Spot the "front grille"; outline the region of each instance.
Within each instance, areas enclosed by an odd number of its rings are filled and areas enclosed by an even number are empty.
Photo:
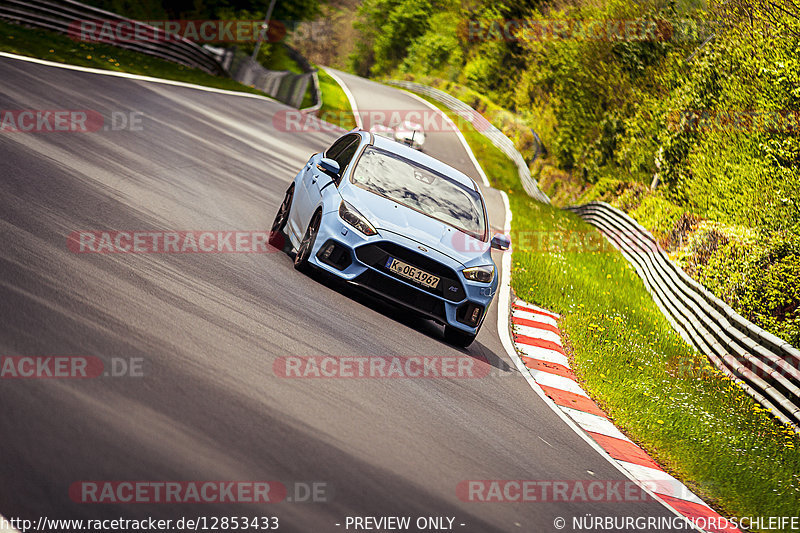
[[[466,296],[464,289],[455,272],[448,267],[424,255],[399,245],[389,242],[378,242],[364,245],[356,249],[356,256],[362,262],[389,276],[413,283],[412,281],[406,280],[387,269],[385,265],[389,257],[398,259],[440,277],[440,282],[436,287],[432,288],[416,285],[421,290],[432,293],[451,301],[462,301]]]
[[[441,322],[446,323],[446,315],[444,302],[426,293],[412,289],[390,277],[370,270],[368,270],[355,278],[353,282],[387,297],[396,302],[411,308]]]

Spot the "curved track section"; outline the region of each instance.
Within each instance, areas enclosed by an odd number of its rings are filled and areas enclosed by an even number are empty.
[[[450,516],[459,531],[553,531],[554,518],[578,515],[667,516],[668,511],[655,502],[624,503],[555,501],[507,504],[468,502],[457,495],[458,484],[470,479],[624,480],[620,474],[531,393],[524,379],[508,362],[497,335],[495,313],[467,353],[444,344],[440,328],[294,271],[286,254],[73,254],[65,241],[73,230],[256,230],[268,227],[290,179],[311,153],[325,148],[335,136],[321,133],[286,134],[271,126],[274,114],[287,108],[272,102],[80,72],[3,58],[0,62],[0,109],[93,110],[103,115],[141,113],[142,130],[87,133],[0,133],[0,321],[0,356],[84,355],[110,363],[112,358],[142,358],[144,376],[88,379],[0,379],[0,429],[3,439],[0,467],[0,512],[7,517],[89,518],[269,515],[281,517],[281,531],[343,531],[346,516]],[[291,487],[296,482],[325,482],[328,497],[315,503],[138,505],[74,503],[68,487],[80,480],[278,480]],[[281,356],[468,356],[488,375],[480,379],[284,379],[272,369]],[[492,216],[499,226],[503,215],[493,203]]]

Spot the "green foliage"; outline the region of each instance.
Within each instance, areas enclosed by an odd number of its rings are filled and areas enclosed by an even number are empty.
[[[488,3],[473,11],[466,14],[469,18],[464,25],[472,25],[486,31],[474,34],[470,41],[470,30],[466,29],[465,36],[471,44],[469,51],[465,58],[462,75],[465,82],[472,88],[500,104],[513,109],[514,103],[508,88],[515,86],[518,73],[526,68],[525,59],[517,53],[519,48],[517,44],[507,40],[505,31],[499,30],[498,23],[509,17],[509,8],[501,3]]]
[[[413,2],[400,6],[397,0],[367,0],[362,7],[362,38],[351,65],[361,74],[385,74],[398,66],[403,73],[437,75],[466,85],[493,101],[532,118],[554,164],[592,185],[608,175],[630,182],[648,183],[658,173],[670,201],[707,217],[729,223],[800,232],[800,119],[797,114],[800,103],[800,18],[798,12],[782,11],[764,0],[715,4],[707,11],[698,10],[698,2],[631,3],[620,0],[543,7],[539,2],[525,3],[475,1],[468,4]],[[641,20],[650,31],[600,39],[574,37],[558,38],[553,33],[520,32],[510,36],[496,29],[498,21],[513,18],[541,21],[546,29],[552,20],[572,21],[572,35],[579,35],[579,22]],[[750,109],[783,117],[781,123],[763,118],[743,127],[726,125],[724,117],[731,112],[746,115]],[[471,24],[492,30],[469,40],[465,28]],[[675,21],[694,21],[695,27],[671,24]],[[725,26],[710,22],[724,18]],[[713,30],[715,38],[703,44]]]
[[[800,43],[796,36],[800,26],[799,12],[771,14],[768,26],[762,6],[755,2],[746,18],[740,18],[736,12],[721,11],[736,22],[720,29],[717,36],[692,60],[692,68],[675,76],[676,88],[668,104],[671,126],[663,131],[664,159],[663,177],[677,200],[690,205],[710,218],[775,231],[788,230],[797,233],[800,228],[800,144],[797,111],[800,106]],[[782,32],[770,31],[777,21]]]
[[[414,40],[424,34],[429,29],[430,17],[432,13],[432,6],[430,0],[406,0],[398,3],[389,10],[385,23],[381,25],[374,44],[375,58],[375,64],[371,69],[373,74],[384,73],[397,66],[404,57],[407,49]]]
[[[269,2],[260,0],[185,0],[176,2],[172,0],[83,0],[88,4],[137,20],[191,19],[198,20],[204,19],[243,20],[264,20]],[[293,21],[311,20],[319,14],[321,4],[325,0],[293,0],[289,2],[276,2],[272,16],[272,20]]]
[[[440,71],[450,65],[458,65],[462,63],[463,50],[457,34],[457,27],[459,20],[457,14],[450,11],[444,11],[434,15],[431,19],[429,29],[409,46],[408,51],[400,66],[400,71],[426,75],[434,71]]]
[[[507,18],[572,21],[637,19],[657,22],[659,39],[587,39],[519,34],[514,38],[461,39],[459,54],[449,35],[436,35],[436,24],[398,50],[399,58],[373,69],[377,30],[366,34],[355,56],[364,73],[388,73],[398,63],[405,74],[435,76],[449,81],[437,86],[483,111],[486,101],[498,104],[534,123],[548,151],[547,164],[537,163],[536,172],[562,198],[608,201],[624,209],[655,234],[683,268],[748,319],[796,345],[800,344],[800,8],[790,2],[743,0],[711,4],[696,0],[639,2],[601,0],[597,2],[511,3],[474,0],[446,10],[465,24]],[[792,431],[782,427],[740,389],[710,367],[705,356],[689,349],[669,326],[631,267],[615,252],[581,253],[543,253],[515,241],[512,286],[519,296],[561,312],[580,378],[626,431],[678,474],[692,480],[691,488],[733,514],[792,514],[800,503],[798,439]],[[496,186],[508,191],[516,234],[592,232],[573,215],[532,201],[521,189],[507,160],[492,157],[487,141],[464,124],[465,133]],[[714,38],[704,43],[710,32],[682,33],[672,20],[724,20],[713,28]],[[662,182],[656,193],[647,187],[656,173]],[[748,119],[748,111],[766,113],[768,118]]]
[[[362,36],[363,43],[357,47],[350,59],[350,68],[358,73],[375,75],[388,72],[397,67],[406,56],[407,50],[414,40],[424,35],[430,27],[430,18],[435,9],[430,0],[366,0],[359,9],[359,20],[355,23]]]
[[[751,322],[775,334],[795,346],[800,345],[800,247],[790,234],[774,234],[766,239],[755,230],[746,230],[710,222],[702,222],[687,235],[686,243],[673,254],[682,267],[717,296],[725,301]]]
[[[391,19],[399,0],[366,0],[363,9],[369,24],[357,55],[362,73],[388,73],[398,65],[405,75],[440,77],[453,82],[440,87],[485,113],[497,126],[502,112],[486,114],[487,101],[513,111],[535,126],[548,152],[546,164],[537,166],[537,173],[554,164],[556,168],[539,176],[560,201],[604,200],[627,210],[671,249],[681,246],[700,217],[734,227],[757,229],[761,242],[800,242],[800,6],[766,0],[738,0],[734,2],[669,1],[635,2],[608,0],[546,4],[480,0],[434,4],[430,26],[407,40],[396,39],[401,20],[415,20],[415,29],[425,25],[413,15],[421,11],[414,2],[400,21]],[[721,256],[739,253],[733,244],[702,256],[686,251],[698,260],[692,274],[702,277],[718,270],[719,281],[707,280],[736,310],[774,333],[794,337],[791,314],[779,310],[792,307],[792,295],[782,302],[773,295],[774,272],[791,275],[780,258],[757,267]],[[508,19],[540,21],[544,32],[522,31],[509,35],[497,22]],[[611,21],[604,29],[623,31],[600,39],[582,37],[580,32],[596,21]],[[746,269],[752,292],[734,286],[734,267]],[[614,21],[642,21],[636,33],[614,26]],[[656,173],[661,182],[657,195],[645,191]],[[560,21],[572,30],[565,36],[554,30],[553,21]],[[498,126],[515,139],[525,128]],[[486,30],[475,39],[474,26]]]
[[[667,201],[661,195],[651,194],[643,197],[638,205],[634,209],[630,209],[630,214],[641,224],[652,232],[658,237],[663,237],[670,233],[684,213],[683,209]],[[629,205],[621,205],[622,208],[633,207]],[[624,195],[620,199],[624,199]]]

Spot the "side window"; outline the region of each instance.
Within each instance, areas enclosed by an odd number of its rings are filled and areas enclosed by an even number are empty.
[[[354,139],[358,139],[360,137],[357,135],[347,135],[335,141],[333,145],[324,153],[324,157],[329,158],[336,159],[343,149],[351,143]]]
[[[336,160],[339,164],[340,170],[339,179],[336,183],[337,187],[340,181],[352,159],[356,153],[360,144],[359,140],[356,139],[345,147],[337,156],[332,159]]]

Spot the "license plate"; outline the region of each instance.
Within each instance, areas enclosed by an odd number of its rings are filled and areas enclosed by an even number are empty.
[[[429,288],[434,288],[438,285],[440,278],[420,269],[394,258],[389,257],[385,266],[391,271],[405,278],[409,279]]]

